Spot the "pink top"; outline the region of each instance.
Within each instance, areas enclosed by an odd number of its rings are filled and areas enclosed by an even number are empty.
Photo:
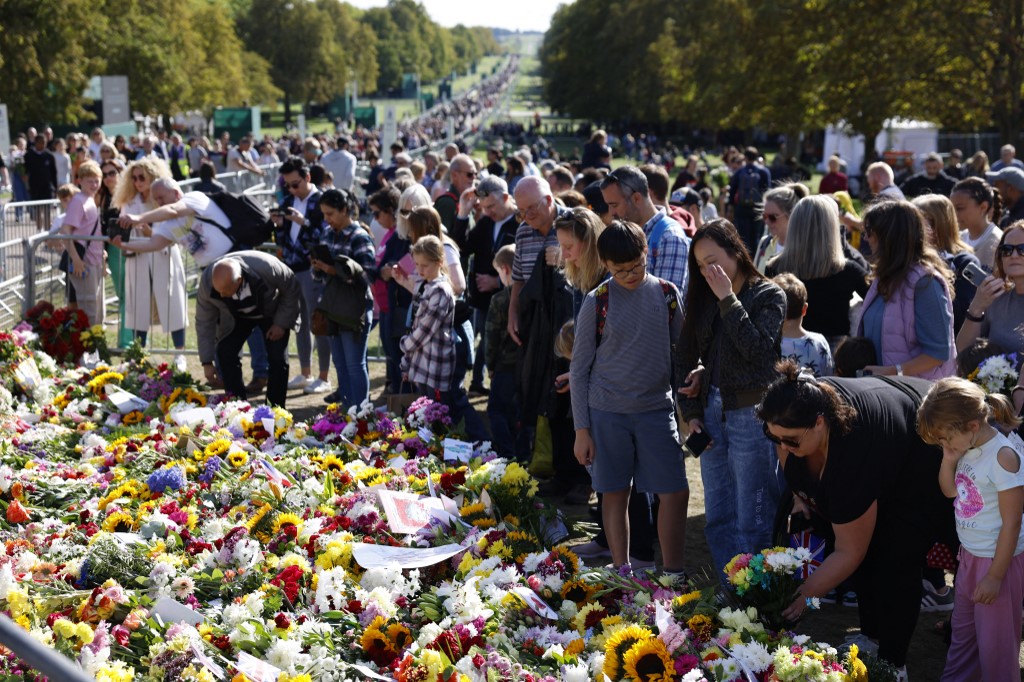
[[[87,196],[83,193],[79,193],[70,200],[63,225],[72,227],[71,234],[85,236],[93,234],[97,236],[102,236],[102,231],[99,225],[99,213],[98,208],[92,198]],[[84,260],[88,265],[99,266],[103,261],[103,242],[99,241],[79,242],[85,244],[87,248]]]

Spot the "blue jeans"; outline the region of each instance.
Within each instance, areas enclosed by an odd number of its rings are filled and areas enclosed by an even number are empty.
[[[400,367],[402,356],[400,345],[400,337],[392,336],[392,329],[394,322],[394,311],[380,312],[378,323],[380,339],[386,358],[388,386],[392,394],[398,394],[404,392],[411,392],[411,390],[402,391],[402,374]]]
[[[491,377],[490,390],[487,406],[487,414],[492,436],[492,446],[499,455],[510,460],[517,459],[518,450],[516,441],[518,416],[518,402],[516,396],[516,376],[514,371],[495,371]]]
[[[367,309],[365,329],[360,332],[342,331],[330,338],[331,354],[338,377],[338,392],[340,396],[339,402],[346,406],[360,405],[369,397],[369,380],[367,364],[367,347],[372,307]]]
[[[250,335],[247,340],[251,356],[250,361],[254,379],[259,378],[268,378],[269,374],[269,359],[264,334],[259,328],[255,328]]]
[[[455,368],[452,383],[452,387],[464,387],[465,376],[474,364],[473,332],[472,325],[467,320],[461,324],[455,324],[454,329],[457,336]]]
[[[703,421],[708,434],[714,443],[700,455],[700,460],[705,499],[705,533],[714,564],[715,573],[722,578],[721,570],[737,553],[756,552],[771,546],[775,513],[784,486],[778,460],[773,446],[764,435],[761,422],[755,417],[753,406],[723,412],[720,391],[712,385]]]

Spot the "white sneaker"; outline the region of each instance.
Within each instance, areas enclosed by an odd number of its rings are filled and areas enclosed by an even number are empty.
[[[174,357],[173,363],[176,370],[183,373],[187,373],[188,371],[187,362],[185,357],[183,354],[179,354]]]
[[[311,378],[300,374],[291,379],[287,385],[287,389],[291,390],[304,388],[308,386]]]
[[[332,389],[330,382],[317,378],[304,388],[304,393],[309,394],[329,393]]]
[[[897,682],[909,682],[909,676],[907,672],[906,666],[904,666],[897,671],[897,679],[896,677]]]

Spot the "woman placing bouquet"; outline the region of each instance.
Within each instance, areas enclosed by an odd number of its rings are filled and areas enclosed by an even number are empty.
[[[757,410],[767,436],[775,442],[787,481],[794,494],[794,513],[816,516],[830,526],[835,536],[835,550],[801,586],[800,595],[783,614],[792,621],[801,616],[811,598],[824,596],[851,575],[857,589],[861,636],[877,643],[879,656],[897,667],[905,666],[907,650],[920,613],[923,558],[933,543],[953,532],[952,505],[939,488],[938,477],[942,454],[938,448],[926,444],[916,432],[916,412],[930,384],[920,379],[878,377],[817,379],[788,360],[778,365],[783,376],[770,386]]]

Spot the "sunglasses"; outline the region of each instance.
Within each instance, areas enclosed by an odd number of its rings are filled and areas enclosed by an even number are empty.
[[[302,185],[303,181],[299,181],[289,182],[285,183],[285,186],[290,189],[297,189]]]
[[[146,176],[142,175],[134,175],[133,173],[132,177],[132,181],[137,182],[144,181],[147,179]]]
[[[781,216],[781,214],[775,213],[764,213],[764,219],[766,222],[773,223],[777,221]]]
[[[806,434],[814,425],[810,426],[805,429],[799,440],[788,437],[782,437],[776,436],[769,431],[767,422],[762,424],[763,433],[767,439],[776,444],[792,449],[799,449],[803,439]]]
[[[1015,251],[1018,256],[1024,257],[1024,244],[1018,244],[1014,245],[1010,244],[1003,244],[998,247],[999,256],[1008,257],[1012,256]]]
[[[119,172],[115,170],[111,170],[113,171],[107,171],[103,173],[103,177],[115,177],[119,175]]]
[[[399,215],[404,218],[408,218],[411,214],[412,213],[412,209],[402,209],[399,211]]]

